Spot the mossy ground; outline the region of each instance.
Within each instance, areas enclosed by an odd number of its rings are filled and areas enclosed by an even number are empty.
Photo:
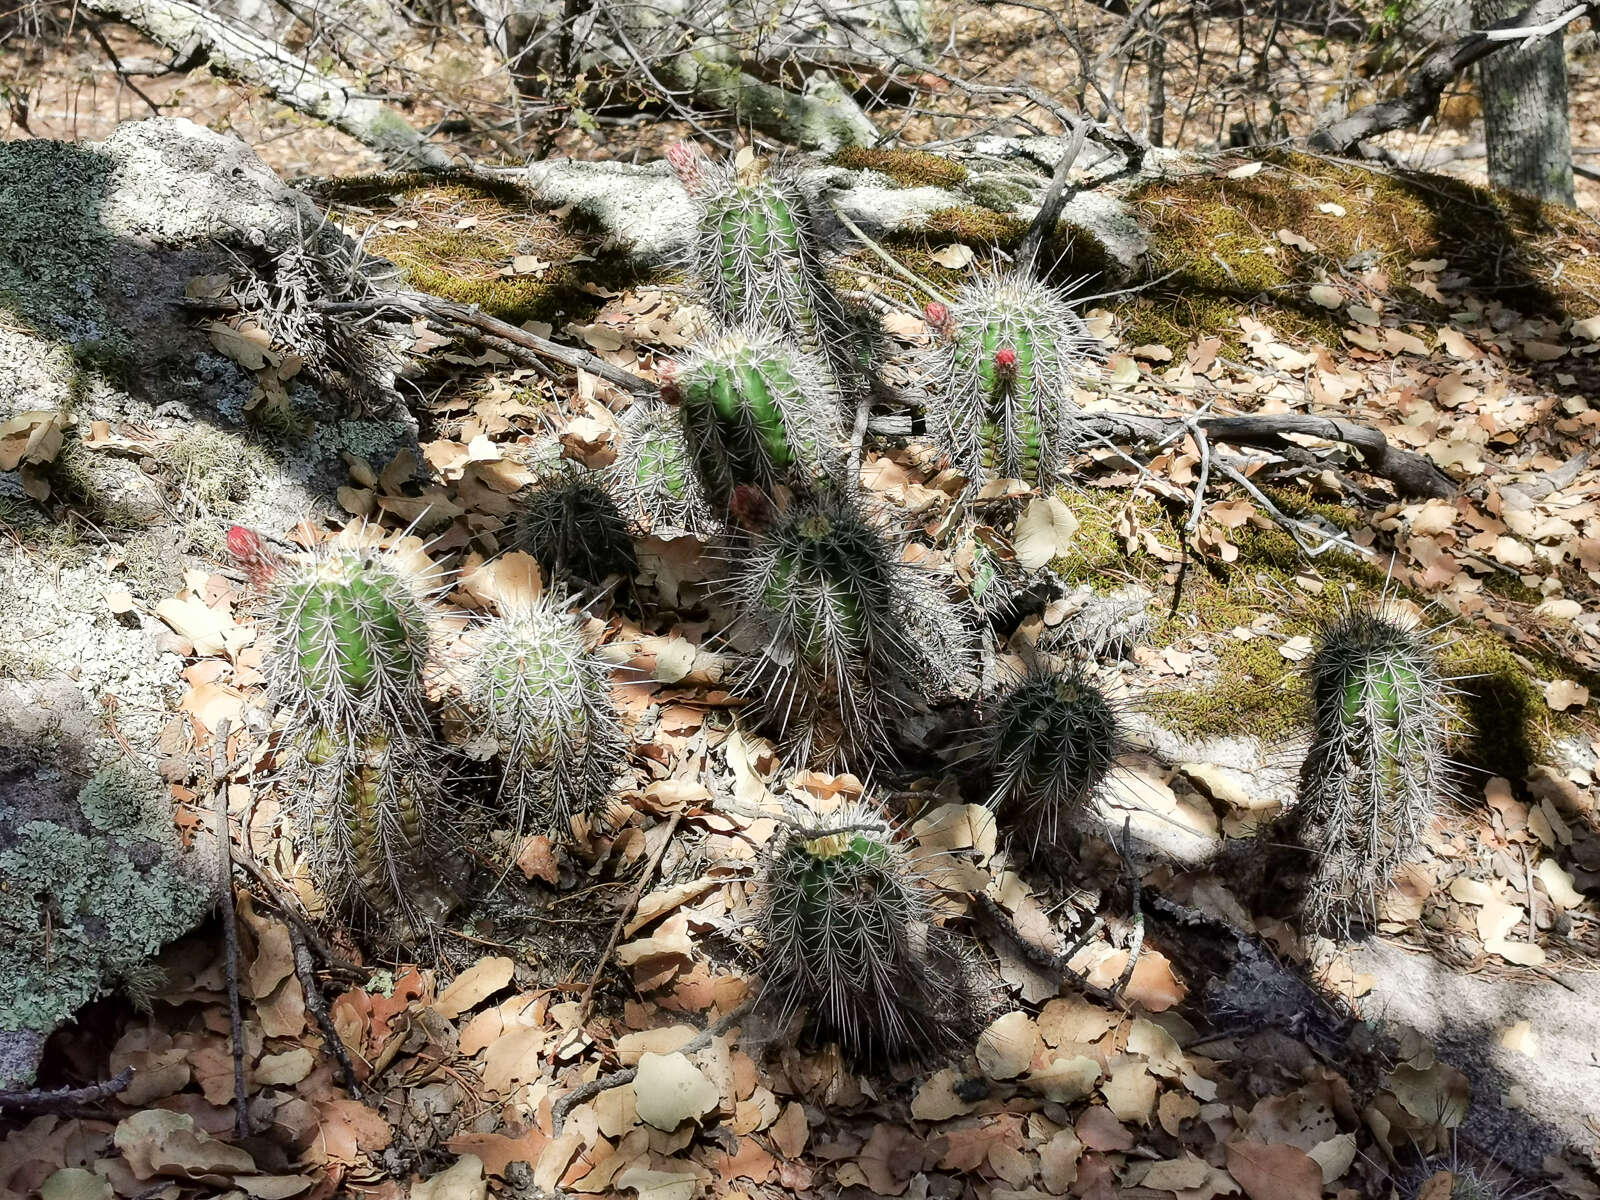
[[[1279,650],[1290,637],[1316,637],[1326,623],[1352,607],[1375,604],[1387,593],[1426,606],[1427,600],[1387,582],[1382,570],[1352,554],[1333,550],[1310,562],[1282,530],[1248,525],[1232,533],[1239,555],[1233,563],[1193,555],[1174,581],[1174,566],[1139,545],[1128,548],[1117,530],[1125,505],[1067,494],[1062,497],[1080,521],[1071,553],[1050,564],[1068,583],[1107,587],[1133,579],[1152,589],[1157,595],[1152,645],[1208,649],[1217,660],[1191,678],[1141,696],[1139,706],[1161,723],[1194,739],[1251,734],[1269,743],[1290,739],[1309,728],[1309,702],[1304,682],[1304,663],[1286,658]],[[1521,781],[1556,736],[1578,731],[1573,720],[1547,711],[1538,679],[1568,677],[1600,686],[1585,670],[1545,653],[1519,657],[1496,633],[1454,625],[1436,638],[1442,675],[1455,679],[1456,738],[1451,752],[1473,768]],[[1181,547],[1184,516],[1146,496],[1126,502],[1131,516],[1169,549]],[[1285,512],[1304,519],[1317,515],[1344,529],[1359,523],[1359,514],[1285,489],[1268,489],[1269,496]],[[1241,641],[1228,632],[1270,614],[1278,616],[1266,632]]]
[[[1249,312],[1287,340],[1338,346],[1344,319],[1309,301],[1309,288],[1346,274],[1378,269],[1389,277],[1388,295],[1401,314],[1434,326],[1448,319],[1448,311],[1409,285],[1408,262],[1443,257],[1450,269],[1528,316],[1589,315],[1600,283],[1600,254],[1572,256],[1574,245],[1594,246],[1594,232],[1579,214],[1439,177],[1391,174],[1300,154],[1271,155],[1258,173],[1239,180],[1213,173],[1148,183],[1128,197],[1150,237],[1150,273],[1163,281],[1117,305],[1127,323],[1124,337],[1132,344],[1164,343],[1178,353],[1199,337],[1219,335],[1231,351],[1239,350],[1239,314]],[[1287,245],[1276,236],[1283,229],[1311,243],[1314,249]]]
[[[602,304],[605,296],[639,281],[636,272],[619,257],[602,250],[603,237],[572,217],[561,219],[532,209],[519,189],[501,191],[473,182],[444,182],[426,177],[388,175],[341,181],[329,194],[337,219],[350,226],[379,220],[366,248],[394,262],[417,289],[451,300],[478,305],[487,313],[513,324],[536,320],[556,325],[588,316]],[[527,255],[549,265],[532,272],[514,273],[514,259]]]

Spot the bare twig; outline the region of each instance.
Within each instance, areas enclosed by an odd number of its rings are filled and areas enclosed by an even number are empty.
[[[1030,275],[1035,273],[1039,254],[1045,241],[1054,230],[1068,198],[1066,183],[1071,168],[1080,154],[1087,135],[1087,124],[1078,120],[1072,124],[1067,146],[1052,175],[1051,181],[1041,201],[1041,205],[1019,247],[1016,257],[1019,270]]]
[[[661,861],[684,814],[684,808],[680,806],[672,815],[660,844],[645,867],[637,885],[615,921],[610,936],[582,993],[574,1028],[581,1029],[587,1021],[592,1009],[595,990],[627,923],[651,884]]]
[[[126,1067],[111,1079],[82,1087],[52,1090],[0,1091],[0,1109],[15,1112],[57,1114],[70,1112],[84,1106],[93,1105],[120,1093],[129,1086],[134,1073],[132,1067]]]
[[[218,906],[224,932],[226,972],[232,1044],[236,1135],[242,1139],[250,1135],[244,1061],[243,1027],[238,974],[238,938],[234,905],[231,844],[228,816],[229,768],[227,742],[231,721],[224,717],[218,724],[213,736],[214,749],[210,764],[211,782],[214,789],[213,806],[216,836],[218,840]]]
[[[1061,976],[1087,994],[1123,1011],[1127,1010],[1128,1004],[1115,992],[1091,983],[1085,976],[1068,965],[1071,959],[1087,942],[1098,927],[1093,921],[1080,939],[1060,954],[1053,953],[1037,945],[1022,935],[1010,918],[995,900],[985,892],[971,893],[971,900],[984,919],[1014,945],[1028,963],[1043,974]]]
[[[354,1098],[361,1099],[363,1095],[354,1067],[344,1043],[332,1021],[328,1006],[315,972],[315,963],[302,931],[292,921],[286,925],[290,937],[295,971],[301,985],[307,1010],[312,1014],[323,1036],[325,1047],[338,1065],[342,1082],[347,1092]]]
[[[606,1091],[633,1081],[637,1075],[637,1068],[625,1068],[584,1084],[563,1096],[554,1103],[551,1114],[554,1133],[559,1136],[567,1116],[572,1108]],[[744,1001],[679,1049],[679,1053],[692,1054],[707,1047],[716,1038],[723,1035],[750,1012],[756,1002],[753,997]]]
[[[1125,817],[1119,848],[1130,880],[1132,916],[1132,932],[1129,943],[1129,957],[1120,976],[1113,989],[1119,995],[1123,993],[1131,980],[1141,954],[1144,940],[1145,926],[1141,900],[1140,867],[1132,851],[1131,838],[1131,817]]]
[[[1367,106],[1314,132],[1309,141],[1314,148],[1341,154],[1353,153],[1365,139],[1389,131],[1412,126],[1435,114],[1443,91],[1467,68],[1514,41],[1552,35],[1587,13],[1600,13],[1600,2],[1573,4],[1571,0],[1535,0],[1521,12],[1489,26],[1486,30],[1471,32],[1435,51],[1422,63],[1401,94]]]

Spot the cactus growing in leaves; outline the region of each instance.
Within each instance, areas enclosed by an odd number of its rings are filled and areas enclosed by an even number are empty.
[[[320,883],[337,897],[356,890],[371,908],[425,923],[442,918],[454,902],[436,877],[433,817],[439,799],[434,790],[435,771],[424,750],[426,717],[423,678],[431,622],[423,596],[390,555],[375,550],[333,546],[320,551],[305,565],[279,567],[274,586],[272,675],[274,692],[291,710],[291,731],[299,741],[311,783],[293,797],[296,819]]]
[[[665,389],[680,403],[686,441],[709,498],[725,507],[740,484],[749,484],[770,495],[779,483],[803,494],[839,471],[843,460],[843,436],[839,404],[824,367],[812,357],[776,337],[750,328],[735,328],[703,341]]]
[[[1085,814],[1115,762],[1122,738],[1117,712],[1101,690],[1081,669],[1073,667],[1060,671],[1035,670],[998,698],[986,714],[985,757],[994,779],[988,803],[1019,829],[1031,830],[1035,848],[1058,843],[1063,825],[1071,824]]]
[[[519,825],[566,833],[572,815],[597,810],[608,794],[622,748],[619,720],[609,692],[608,667],[587,648],[576,619],[542,597],[513,606],[508,615],[490,622],[477,635],[474,668],[466,688],[469,699],[503,757],[503,796],[515,805]]]
[[[688,145],[680,143],[669,149],[668,159],[696,208],[697,218],[689,265],[700,281],[708,306],[723,325],[757,325],[789,340],[827,364],[843,387],[854,387],[870,364],[875,344],[864,322],[855,318],[827,282],[807,198],[790,172],[712,162]]]
[[[933,921],[930,887],[915,873],[883,817],[866,804],[852,804],[817,822],[817,828],[783,828],[768,848],[758,909],[766,994],[778,997],[785,1020],[805,1007],[813,1033],[836,1041],[855,1058],[878,1061],[920,1060],[969,1045],[980,1023],[971,963],[951,934]]]
[[[950,453],[956,466],[976,482],[998,477],[1019,479],[1043,487],[1065,477],[1068,457],[1078,442],[1073,429],[1079,410],[1073,396],[1073,383],[1090,372],[1100,345],[1073,309],[1065,293],[1023,273],[991,274],[961,288],[952,305],[928,304],[927,317],[937,339],[930,361],[929,429]]]
[[[520,546],[534,556],[548,579],[595,586],[615,574],[629,580],[638,568],[631,532],[615,499],[597,478],[575,468],[560,467],[546,475],[529,493],[517,518],[517,535]]]
[[[636,516],[647,530],[661,534],[680,532],[698,536],[712,531],[717,525],[695,470],[677,413],[669,406],[636,404],[621,419],[622,438],[615,462],[607,471],[607,484],[628,516]]]
[[[1310,664],[1314,738],[1302,773],[1301,798],[1294,815],[1302,838],[1317,860],[1306,898],[1306,914],[1314,927],[1340,933],[1356,918],[1371,918],[1379,895],[1418,844],[1440,801],[1453,787],[1445,751],[1448,732],[1447,684],[1441,677],[1415,616],[1388,602],[1374,611],[1350,612],[1325,631]]]
[[[923,571],[902,561],[900,544],[869,523],[853,504],[835,495],[789,509],[765,531],[751,552],[740,557],[734,587],[743,611],[762,643],[740,682],[756,696],[763,712],[801,757],[823,763],[844,752],[882,757],[884,724],[888,713],[908,707],[911,694],[928,695],[951,688],[965,668],[967,636],[951,605]]]

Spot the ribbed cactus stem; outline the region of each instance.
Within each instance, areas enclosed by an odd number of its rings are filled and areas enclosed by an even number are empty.
[[[868,523],[851,504],[833,498],[790,509],[771,524],[750,554],[738,560],[737,592],[747,616],[762,633],[763,649],[742,678],[759,699],[763,713],[800,754],[822,762],[847,751],[880,756],[887,752],[882,735],[887,714],[949,687],[964,666],[967,636],[946,600],[921,572],[901,562],[899,545]]]
[[[1095,795],[1115,763],[1122,738],[1117,712],[1096,683],[1077,667],[1058,672],[1040,670],[1029,675],[997,700],[987,715],[986,750],[993,781],[989,804],[999,810],[1003,819],[1036,846],[1058,844],[1063,828],[1079,820],[1089,809]]]
[[[1092,374],[1099,347],[1063,293],[1024,274],[995,274],[962,288],[952,307],[929,305],[926,312],[938,339],[930,360],[930,428],[951,453],[957,466],[976,480],[1010,476],[1043,487],[1066,475],[1069,457],[1076,445],[1074,382]]]
[[[1444,748],[1448,734],[1447,686],[1440,677],[1415,617],[1388,603],[1375,611],[1356,612],[1327,629],[1310,665],[1315,736],[1302,778],[1301,830],[1317,861],[1307,900],[1308,914],[1315,925],[1338,932],[1354,917],[1370,917],[1378,896],[1419,842],[1441,798],[1452,786]]]
[[[741,172],[728,163],[714,164],[694,154],[668,155],[699,211],[690,267],[700,279],[708,306],[723,325],[753,324],[789,340],[824,362],[843,385],[853,388],[862,377],[875,348],[863,322],[855,320],[825,279],[820,245],[806,195],[789,171],[748,168]]]
[[[406,762],[393,737],[381,732],[371,732],[363,739],[347,763],[336,815],[342,823],[350,873],[364,900],[374,910],[426,923],[442,919],[456,904],[454,896],[437,880],[424,805],[417,789],[428,785],[407,770],[419,764]]]
[[[632,407],[621,421],[622,436],[617,458],[608,472],[608,487],[628,515],[637,515],[650,531],[700,533],[711,531],[716,525],[687,444],[677,412],[668,405],[639,405]],[[664,377],[664,391],[670,386]]]
[[[676,374],[674,387],[682,409],[685,437],[709,497],[717,504],[727,505],[736,486],[753,485],[770,494],[780,484],[804,494],[838,471],[844,454],[839,402],[823,364],[777,338],[749,329],[734,329],[702,343]]]
[[[476,639],[476,668],[469,682],[468,696],[503,758],[503,794],[515,807],[519,827],[528,825],[561,835],[569,833],[573,815],[594,811],[606,800],[622,749],[620,722],[610,696],[608,666],[587,648],[576,619],[543,599],[522,605],[505,618],[489,622]]]
[[[768,989],[789,1016],[806,1007],[814,1033],[837,1040],[854,1057],[874,1059],[917,1059],[961,1045],[970,1034],[973,1012],[969,967],[943,929],[933,924],[929,887],[914,873],[881,816],[864,804],[856,803],[821,821],[820,827],[780,832],[766,865],[759,914]]]
[[[276,634],[272,663],[277,691],[284,700],[325,728],[350,731],[372,718],[405,721],[415,719],[423,704],[422,675],[428,651],[430,619],[415,589],[403,579],[384,554],[334,548],[319,554],[309,565],[280,577],[273,620]]]

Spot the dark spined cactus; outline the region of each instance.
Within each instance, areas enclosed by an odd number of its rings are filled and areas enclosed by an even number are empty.
[[[812,829],[782,828],[768,848],[758,909],[766,994],[776,998],[786,1019],[806,1009],[813,1034],[836,1041],[855,1059],[871,1061],[921,1061],[970,1045],[980,1023],[972,963],[952,934],[933,920],[932,889],[914,871],[883,816],[866,804],[853,804],[815,822]]]
[[[517,517],[517,539],[521,547],[536,558],[547,579],[559,583],[594,587],[615,574],[629,581],[638,569],[631,530],[615,498],[596,475],[578,468],[564,466],[551,471],[530,490]]]
[[[801,757],[823,764],[850,752],[877,759],[887,755],[883,729],[890,713],[907,710],[918,700],[949,690],[967,669],[968,636],[951,605],[925,572],[902,561],[901,544],[870,523],[853,503],[835,494],[784,512],[737,561],[734,587],[743,614],[754,628],[761,645],[739,682],[757,698],[762,713]]]
[[[976,483],[995,478],[1017,478],[1035,486],[1046,486],[1067,476],[1069,456],[1083,443],[1074,428],[1081,411],[1073,396],[1074,382],[1092,374],[1100,346],[1074,310],[1066,293],[1020,272],[988,274],[962,288],[951,305],[929,304],[928,315],[937,340],[929,361],[929,430],[950,453],[954,464]]]
[[[1082,820],[1115,763],[1123,739],[1117,710],[1098,685],[1080,669],[1073,667],[1061,671],[1035,670],[1003,694],[985,712],[984,753],[993,779],[989,802],[1007,825],[1036,847],[1058,844],[1063,828]]]
[[[750,485],[771,496],[779,484],[803,495],[843,469],[844,443],[839,400],[825,368],[811,356],[779,338],[750,328],[737,328],[703,340],[674,376],[669,390],[680,405],[686,442],[710,500],[725,508],[739,485]]]
[[[1449,728],[1448,685],[1441,677],[1417,618],[1388,602],[1375,610],[1352,612],[1324,631],[1309,668],[1315,734],[1301,779],[1301,800],[1293,817],[1316,863],[1306,897],[1306,914],[1313,928],[1332,933],[1344,932],[1354,920],[1369,920],[1399,866],[1411,856],[1432,820],[1440,800],[1453,792],[1453,779],[1445,751]]]

